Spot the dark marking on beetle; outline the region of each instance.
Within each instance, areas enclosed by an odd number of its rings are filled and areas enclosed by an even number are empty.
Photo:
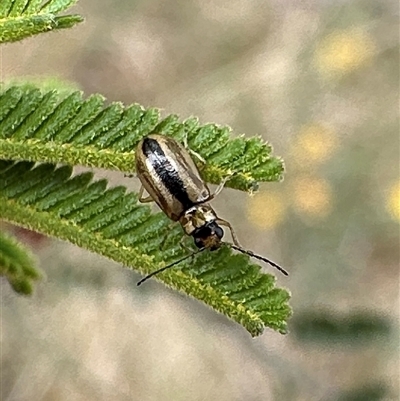
[[[214,221],[212,221],[199,228],[196,228],[192,235],[194,239],[195,244],[198,248],[202,248],[207,247],[212,251],[219,249],[220,245],[220,241],[224,234],[224,230]],[[211,242],[214,242],[214,245],[208,246],[207,242],[210,242],[210,237],[211,238],[215,238],[216,235],[217,240],[212,240]]]
[[[151,138],[144,138],[142,146],[142,150],[146,158],[150,159],[156,173],[165,187],[183,206],[184,210],[186,210],[196,205],[190,199],[186,190],[183,182],[176,169],[171,164],[157,141]]]

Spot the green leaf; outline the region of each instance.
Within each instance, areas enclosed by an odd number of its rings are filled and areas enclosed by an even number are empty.
[[[64,166],[56,169],[54,163],[113,169],[130,173],[134,171],[136,146],[140,139],[152,132],[171,136],[180,141],[187,141],[191,149],[198,153],[206,160],[205,164],[198,162],[202,177],[208,182],[218,184],[225,176],[233,174],[226,186],[250,192],[258,188],[258,181],[275,181],[282,178],[283,166],[282,160],[271,155],[273,149],[258,137],[249,138],[239,137],[230,139],[230,127],[220,127],[214,124],[201,125],[195,117],[181,123],[175,114],[161,119],[157,108],[146,109],[136,103],[126,107],[117,102],[106,105],[102,95],[93,95],[85,99],[81,92],[63,87],[61,90],[33,84],[13,84],[0,94],[0,157],[9,160],[0,162],[0,218],[44,234],[66,240],[112,259],[146,274],[186,255],[179,243],[183,233],[178,224],[171,230],[171,223],[163,213],[151,214],[150,208],[137,203],[137,194],[127,194],[124,186],[108,189],[106,180],[92,182],[92,173],[84,173],[71,178],[72,167]],[[229,246],[214,252],[204,252],[191,261],[182,262],[175,268],[160,274],[157,278],[169,286],[196,298],[243,325],[253,335],[259,335],[266,326],[284,333],[291,311],[288,303],[289,295],[287,291],[275,287],[275,278],[269,274],[261,274],[259,266],[251,263],[246,255],[233,255]],[[193,246],[191,239],[187,238],[187,246]]]
[[[272,156],[272,148],[259,137],[246,138],[242,136],[232,139],[230,135],[231,128],[211,124],[201,125],[196,117],[180,122],[176,114],[161,118],[157,109],[153,108],[146,109],[136,103],[126,107],[117,102],[105,106],[105,99],[100,95],[93,95],[85,99],[80,91],[74,91],[41,89],[36,83],[29,85],[13,85],[0,94],[0,158],[38,162],[61,163],[118,170],[129,173],[134,172],[135,160],[135,148],[140,139],[152,132],[156,132],[173,137],[181,141],[187,139],[189,147],[205,159],[206,164],[198,163],[203,179],[208,182],[217,184],[228,175],[234,174],[225,186],[249,192],[257,190],[259,181],[277,181],[282,179],[284,169],[283,162],[279,157]]]
[[[313,311],[309,310],[299,314],[291,323],[291,328],[294,334],[300,341],[304,342],[317,343],[331,347],[335,344],[342,346],[345,345],[356,347],[366,346],[370,343],[374,343],[375,345],[388,343],[392,330],[390,322],[385,316],[381,316],[367,311],[355,311],[350,313],[340,314],[333,314],[331,310],[321,311]]]
[[[36,165],[30,162],[1,161],[0,166],[0,218],[32,230],[68,241],[119,262],[143,274],[147,274],[187,254],[179,244],[183,232],[177,223],[172,230],[170,220],[162,213],[152,214],[149,207],[138,203],[136,193],[126,193],[126,188],[120,186],[108,189],[106,180],[92,181],[92,173],[85,173],[71,177],[72,168],[65,166],[57,168],[47,163]],[[233,254],[229,247],[223,247],[216,252],[202,252],[192,260],[185,261],[156,277],[166,285],[198,299],[242,325],[254,336],[261,334],[265,326],[285,333],[291,310],[288,304],[289,294],[286,290],[275,287],[275,279],[272,275],[261,273],[260,266],[250,263],[248,256]],[[187,237],[186,246],[193,246],[191,239]]]
[[[32,281],[38,279],[41,275],[34,265],[33,259],[29,251],[26,249],[13,238],[5,234],[0,232],[0,275],[5,276],[8,280],[15,291],[27,295],[31,294],[32,290]]]
[[[84,20],[80,15],[57,15],[75,4],[77,0],[52,0],[45,2],[41,0],[2,0],[0,3],[0,43],[13,42],[44,32],[71,27]]]
[[[350,389],[341,393],[335,394],[334,400],[339,401],[372,401],[389,400],[390,390],[386,384],[382,382],[376,381],[371,382],[373,383],[368,382],[361,386]]]

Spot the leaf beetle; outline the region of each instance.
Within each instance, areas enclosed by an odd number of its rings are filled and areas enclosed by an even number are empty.
[[[231,225],[228,221],[219,218],[209,203],[213,199],[221,192],[229,176],[222,181],[213,194],[202,179],[196,165],[186,149],[173,138],[154,133],[147,136],[140,141],[136,149],[136,169],[137,175],[142,185],[139,194],[139,201],[143,203],[155,201],[162,211],[173,221],[179,221],[185,233],[193,237],[195,245],[200,249],[171,264],[151,273],[138,282],[138,286],[151,277],[206,249],[213,251],[225,244],[236,250],[268,263],[276,268],[286,275],[289,275],[283,268],[268,259],[243,248],[239,244],[237,237]],[[222,241],[224,232],[221,226],[229,227],[234,245]],[[148,193],[149,197],[143,197],[144,189]]]

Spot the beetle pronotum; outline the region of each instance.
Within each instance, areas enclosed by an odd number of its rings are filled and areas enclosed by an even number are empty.
[[[224,186],[226,179],[222,181],[215,191],[211,193],[208,187],[201,178],[198,170],[186,149],[172,138],[157,134],[151,134],[140,141],[136,149],[136,167],[137,175],[142,185],[140,190],[139,201],[143,203],[155,201],[164,213],[173,221],[179,221],[185,233],[194,238],[194,243],[200,249],[158,270],[151,273],[138,282],[138,286],[151,277],[206,249],[213,251],[219,248],[221,244],[225,244],[238,251],[260,260],[264,261],[275,267],[285,275],[289,275],[286,271],[274,262],[241,247],[230,223],[218,217],[208,202],[220,193]],[[224,232],[221,226],[229,227],[234,245],[222,241]],[[148,193],[149,197],[142,197],[145,189]]]

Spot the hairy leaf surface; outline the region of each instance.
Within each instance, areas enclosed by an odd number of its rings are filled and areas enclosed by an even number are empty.
[[[105,180],[93,181],[92,173],[88,172],[72,176],[72,168],[67,166],[58,167],[47,163],[35,165],[31,162],[1,161],[0,166],[0,218],[32,230],[68,241],[119,262],[143,274],[148,273],[188,254],[179,244],[183,232],[177,223],[171,230],[171,223],[163,213],[152,214],[149,207],[138,203],[137,193],[126,193],[126,188],[119,186],[109,189]],[[206,251],[156,277],[167,285],[198,299],[242,325],[254,336],[262,333],[265,326],[285,333],[286,321],[292,312],[288,304],[289,294],[286,290],[275,287],[275,278],[270,274],[261,273],[260,266],[251,263],[246,255],[233,254],[230,248],[224,247],[214,252]],[[187,246],[192,246],[191,241],[188,237]]]
[[[272,156],[272,148],[259,137],[246,138],[242,136],[235,138],[229,138],[230,128],[211,124],[201,125],[196,117],[180,122],[176,114],[161,118],[158,109],[152,108],[146,109],[136,103],[126,107],[117,102],[105,106],[105,99],[100,95],[93,95],[85,99],[80,91],[60,92],[53,90],[42,90],[36,85],[15,85],[4,91],[0,96],[0,158],[38,162],[61,163],[118,170],[130,173],[134,172],[135,160],[135,148],[140,139],[153,132],[171,136],[182,142],[188,141],[189,148],[204,158],[205,164],[194,157],[203,177],[207,182],[218,184],[225,176],[233,174],[225,186],[249,192],[257,190],[259,181],[279,181],[282,177],[284,168],[281,158]]]
[[[21,40],[28,37],[42,33],[58,29],[62,29],[71,27],[84,20],[80,15],[56,15],[66,10],[76,3],[77,0],[51,0],[47,1],[39,0],[0,0],[0,43],[12,42]]]

